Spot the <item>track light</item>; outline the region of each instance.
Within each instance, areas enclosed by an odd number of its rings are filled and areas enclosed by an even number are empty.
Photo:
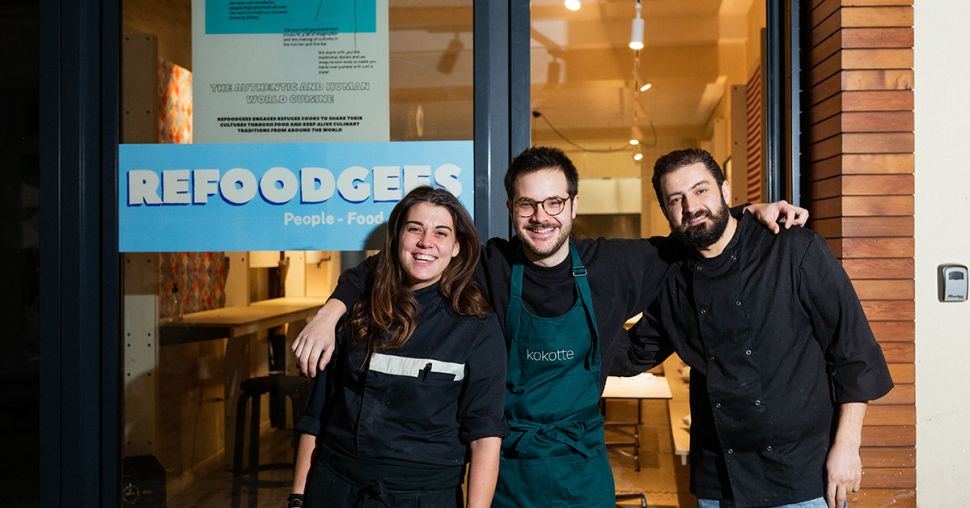
[[[629,47],[634,50],[641,50],[644,46],[644,21],[641,15],[641,6],[639,0],[637,0],[635,5],[636,15],[632,20],[631,37]]]
[[[564,5],[568,10],[573,11],[577,11],[581,8],[581,4],[580,0],[565,0]]]
[[[640,144],[640,139],[644,138],[641,130],[638,125],[632,125],[631,130],[629,141],[628,141],[630,145],[635,146]]]
[[[643,159],[643,155],[642,152],[638,151],[637,151],[633,156],[634,161],[640,161]]]
[[[645,92],[653,87],[651,83],[644,83],[639,87],[639,91],[641,92]]]

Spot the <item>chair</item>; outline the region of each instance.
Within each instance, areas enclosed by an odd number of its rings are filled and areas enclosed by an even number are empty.
[[[309,382],[303,377],[275,374],[273,375],[250,378],[241,383],[241,393],[236,406],[236,419],[233,456],[233,472],[232,507],[239,506],[241,486],[249,487],[249,506],[256,507],[258,489],[266,487],[280,487],[290,485],[290,480],[282,481],[259,480],[258,476],[260,471],[291,469],[295,462],[260,463],[259,454],[261,396],[273,394],[281,398],[285,397],[290,399],[294,423],[304,408]],[[249,409],[249,440],[247,465],[243,468],[243,458],[246,453],[245,444],[247,405]],[[296,446],[296,436],[294,436],[294,451]]]

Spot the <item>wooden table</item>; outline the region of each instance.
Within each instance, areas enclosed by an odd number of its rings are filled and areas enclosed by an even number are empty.
[[[227,307],[185,314],[180,319],[166,318],[159,321],[160,346],[224,338],[234,339],[250,335],[282,325],[312,318],[326,300],[322,298],[300,298],[291,297],[271,299],[253,303],[247,306]]]
[[[606,399],[625,399],[637,401],[637,422],[628,422],[606,421],[605,426],[612,431],[631,439],[610,441],[605,444],[611,449],[616,448],[617,453],[634,459],[636,471],[640,471],[640,427],[642,423],[642,401],[646,399],[671,399],[672,395],[666,377],[645,373],[630,377],[621,377],[609,376],[602,396],[604,403],[604,409]],[[627,447],[632,448],[632,453],[622,449]]]
[[[668,408],[674,454],[679,456],[682,464],[686,465],[688,461],[690,445],[690,427],[684,422],[684,418],[690,414],[689,395],[689,383],[681,377],[680,369],[685,365],[677,355],[673,353],[664,363],[664,370],[669,380],[669,384],[673,397],[668,402]]]
[[[289,327],[288,337],[294,337],[306,322],[313,317],[327,299],[321,298],[284,297],[255,302],[246,306],[227,307],[185,314],[180,319],[170,318],[159,320],[159,341],[161,346],[226,338],[224,401],[225,433],[225,464],[231,464],[233,451],[230,444],[235,431],[233,413],[239,394],[241,383],[250,376],[250,344],[256,341],[256,333],[287,324],[300,325]]]

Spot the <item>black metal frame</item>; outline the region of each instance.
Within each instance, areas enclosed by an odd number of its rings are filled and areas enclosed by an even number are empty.
[[[508,238],[510,230],[503,179],[511,158],[530,144],[530,55],[529,0],[511,0],[507,2],[478,0],[474,2],[474,99],[475,221],[482,238],[499,237]]]
[[[117,506],[120,492],[120,397],[121,383],[119,267],[117,243],[116,161],[119,124],[120,17],[118,0],[41,0],[41,36],[40,169],[42,201],[41,213],[41,454],[40,459],[41,505],[46,506]]]
[[[41,8],[41,230],[41,505],[109,507],[120,504],[121,408],[120,272],[117,239],[117,148],[119,139],[120,33],[120,0],[41,0]],[[523,0],[504,2],[479,0],[474,3],[475,77],[475,222],[484,238],[510,234],[502,179],[512,155],[530,145],[529,1]],[[768,44],[770,56],[766,61],[766,168],[772,179],[766,199],[782,197],[786,180],[792,201],[799,202],[799,119],[798,0],[768,0]],[[792,170],[783,177],[785,166]]]
[[[800,142],[801,135],[800,122],[800,40],[799,36],[800,12],[799,0],[767,0],[766,11],[766,51],[763,76],[764,104],[763,119],[764,132],[763,199],[767,201],[786,199],[795,204],[802,202]]]
[[[41,314],[41,505],[48,506],[112,507],[120,505],[122,400],[120,272],[117,236],[117,158],[120,127],[120,0],[41,0],[41,194]],[[484,236],[507,236],[509,231],[502,180],[511,155],[529,144],[529,1],[496,2],[479,0],[474,3],[475,71],[475,221]]]

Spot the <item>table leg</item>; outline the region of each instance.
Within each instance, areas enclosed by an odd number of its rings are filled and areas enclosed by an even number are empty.
[[[224,465],[231,469],[234,451],[233,447],[235,432],[235,412],[238,399],[240,395],[240,388],[241,382],[249,377],[250,371],[250,346],[256,334],[252,334],[228,339],[226,345],[225,365],[224,408],[225,427],[224,446]]]
[[[637,410],[638,418],[636,427],[634,429],[634,447],[635,469],[638,473],[641,469],[640,454],[640,431],[642,423],[642,399],[637,399]]]

